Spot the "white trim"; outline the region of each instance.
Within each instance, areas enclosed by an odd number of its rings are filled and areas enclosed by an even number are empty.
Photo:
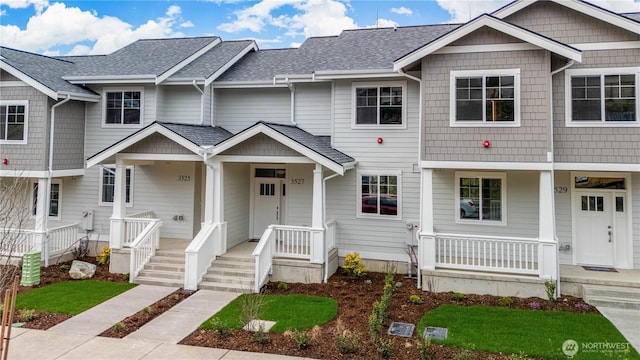
[[[402,220],[402,171],[395,169],[390,170],[388,169],[358,169],[356,177],[356,217],[364,219],[389,220]],[[377,191],[379,200],[381,196],[379,187],[380,187],[379,177],[384,176],[396,176],[396,189],[397,213],[396,215],[376,214],[362,213],[362,176],[374,176],[378,177],[378,187]]]
[[[215,37],[211,42],[189,56],[163,73],[156,77],[155,85],[159,85],[165,80],[182,69],[189,64],[194,61],[220,43],[221,39],[219,37]]]
[[[401,267],[409,260],[406,253],[397,253],[366,251],[362,251],[353,249],[346,249],[340,248],[338,251],[338,257],[345,257],[347,253],[358,252],[363,260],[384,261],[396,261],[402,264]]]
[[[640,67],[620,67],[618,68],[600,68],[578,69],[569,69],[565,70],[564,84],[565,96],[565,127],[623,127],[640,127]],[[636,119],[633,121],[606,121],[605,117],[605,91],[604,76],[611,75],[619,75],[621,74],[631,74],[635,75],[635,105]],[[601,77],[600,92],[600,101],[601,119],[593,121],[575,120],[572,119],[572,88],[571,79],[575,76],[593,76],[597,75]]]
[[[499,69],[477,70],[450,71],[450,93],[449,97],[450,115],[450,127],[520,127],[521,122],[520,99],[520,68],[514,69]],[[485,119],[486,113],[485,109],[486,103],[486,77],[491,76],[513,76],[514,80],[514,121],[500,121],[496,122]],[[471,77],[482,77],[482,115],[483,119],[475,121],[457,121],[456,104],[457,99],[456,90],[456,80],[459,78],[468,78]]]
[[[106,164],[99,168],[98,174],[99,178],[98,185],[99,183],[98,196],[98,206],[113,206],[114,202],[106,202],[102,200],[103,194],[103,175],[107,168],[112,169],[115,177],[115,172],[116,164]],[[129,195],[129,202],[126,203],[126,207],[133,207],[134,183],[134,166],[126,166],[126,170],[129,170],[130,174],[129,187],[130,188]],[[126,201],[126,189],[124,195],[125,201]],[[114,198],[115,196],[115,188],[114,189]],[[126,188],[126,183],[125,185],[125,190]],[[115,186],[115,182],[113,186]],[[126,180],[126,173],[125,178]]]
[[[394,62],[394,72],[419,61],[426,56],[432,54],[436,51],[461,38],[468,35],[485,26],[532,44],[570,59],[578,62],[582,62],[582,55],[579,50],[571,48],[570,46],[553,41],[548,38],[505,22],[485,14],[468,23],[459,27],[443,36],[401,58]]]
[[[172,161],[202,161],[202,156],[194,154],[182,154],[146,153],[118,153],[114,155],[116,159],[120,159],[127,162],[129,165],[131,161],[139,161],[138,165],[139,164],[147,163],[148,164],[153,163],[153,161],[161,160]]]
[[[102,89],[102,115],[101,128],[141,128],[144,123],[144,87],[106,87]],[[121,123],[117,124],[106,123],[107,103],[107,93],[122,93],[126,92],[140,92],[140,105],[139,124],[122,124],[123,119],[121,117]],[[120,110],[124,111],[124,108]]]
[[[461,224],[485,225],[494,226],[507,226],[507,174],[504,172],[480,172],[456,171],[454,176],[455,182],[454,187],[455,195],[454,204],[455,224]],[[482,219],[482,179],[501,179],[501,221],[487,220]],[[480,204],[478,204],[478,213],[479,219],[464,219],[460,217],[460,178],[478,178],[480,182],[479,184]]]
[[[0,81],[0,88],[5,87],[21,87],[28,86],[28,84],[26,82],[22,81]]]
[[[258,51],[258,48],[254,40],[252,43],[227,62],[215,72],[211,75],[206,78],[204,84],[205,87],[208,86],[237,62],[248,53],[253,50],[254,51]]]
[[[521,51],[540,50],[539,47],[529,43],[524,42],[520,43],[511,43],[491,44],[473,45],[451,46],[446,46],[432,53],[434,54],[450,54],[471,53],[494,52],[517,51]]]
[[[571,46],[583,51],[613,50],[635,49],[640,48],[640,41],[620,41],[618,42],[607,42],[585,43],[581,43],[571,44]]]
[[[353,82],[351,87],[352,99],[351,128],[354,129],[406,129],[408,121],[407,116],[407,110],[408,106],[407,102],[408,94],[408,87],[406,81],[394,81],[392,82]],[[402,87],[402,105],[401,114],[402,112],[401,124],[380,124],[380,93],[379,89],[382,87]],[[357,88],[378,88],[377,101],[377,105],[376,124],[357,124],[356,120],[357,110]]]
[[[603,163],[560,163],[556,162],[554,165],[554,170],[571,171],[607,171],[630,172],[640,172],[640,164],[625,164]]]
[[[227,81],[223,82],[214,82],[211,86],[215,89],[225,89],[248,88],[286,88],[288,84],[280,83],[274,84],[273,81],[238,81],[236,82],[232,81]]]
[[[550,163],[536,163],[514,162],[484,162],[480,161],[476,162],[456,161],[422,161],[420,164],[421,168],[432,169],[449,169],[472,170],[536,170],[540,171],[544,170],[549,171],[553,169],[553,165]]]
[[[0,106],[24,106],[24,115],[23,136],[23,140],[8,140],[0,139],[0,144],[9,145],[23,145],[28,144],[28,134],[29,112],[29,100],[0,100]]]
[[[59,221],[62,217],[62,202],[63,184],[62,179],[51,179],[51,184],[58,184],[58,214],[55,216],[49,215],[48,218],[50,220]],[[30,196],[30,205],[34,204],[35,200],[34,195],[34,186],[39,184],[37,179],[29,182],[30,184],[29,188]],[[35,219],[36,216],[33,211],[38,209],[31,208],[29,213],[31,217]],[[45,204],[46,208],[50,211],[51,207],[50,205]],[[47,198],[51,203],[51,196],[49,195]]]
[[[600,20],[604,21],[628,31],[640,34],[640,27],[637,22],[632,20],[597,7],[584,1],[572,0],[548,0],[563,6]],[[536,2],[538,0],[521,0],[512,3],[492,13],[492,15],[501,18],[505,18],[523,9]]]
[[[21,71],[1,60],[0,61],[0,68],[6,71],[10,74],[19,79],[23,81],[30,86],[41,92],[47,96],[53,99],[58,99],[58,95],[56,91],[47,87],[43,84],[35,80]]]
[[[241,155],[218,155],[214,157],[222,162],[238,162],[243,163],[248,162],[252,163],[269,164],[277,163],[282,164],[315,164],[314,161],[306,157],[278,156]]]
[[[6,177],[29,178],[48,178],[48,171],[36,171],[28,170],[24,171],[20,170],[0,170],[0,177]],[[53,170],[52,177],[63,177],[80,176],[84,175],[84,169],[68,169],[66,170]]]
[[[156,75],[152,74],[135,74],[137,75],[97,76],[62,76],[62,79],[67,81],[72,84],[120,84],[124,83],[131,84],[137,84],[150,83],[155,84]]]
[[[333,71],[318,71],[314,72],[312,76],[312,80],[329,80],[352,79],[388,78],[389,77],[394,78],[398,78],[398,74],[396,70],[386,69],[369,69],[365,70],[355,70]]]

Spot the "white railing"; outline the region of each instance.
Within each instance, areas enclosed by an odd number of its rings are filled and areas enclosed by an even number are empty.
[[[144,266],[155,254],[155,252],[159,245],[159,240],[160,236],[159,232],[159,228],[162,224],[161,220],[157,219],[149,219],[148,224],[131,244],[130,263],[130,271],[129,278],[131,283],[133,283],[135,279]]]
[[[78,223],[61,226],[55,228],[49,229],[48,244],[48,254],[49,256],[69,249],[78,238]]]
[[[538,274],[538,251],[540,243],[537,239],[462,235],[454,234],[436,234],[436,266],[446,268],[525,274]]]
[[[127,218],[142,218],[147,219],[154,218],[154,214],[152,210],[143,210],[145,211],[140,211],[135,213],[129,214],[126,215]]]
[[[25,253],[29,252],[37,247],[36,240],[36,233],[34,230],[22,229],[13,229],[5,228],[1,230],[5,239],[5,243],[4,246],[10,247],[10,249],[3,249],[0,251],[0,255],[22,256]]]
[[[311,259],[311,228],[298,226],[275,225],[271,225],[275,238],[274,237],[275,243],[274,256],[279,257],[306,259]]]
[[[325,223],[325,230],[326,228],[325,235],[326,249],[327,251],[331,250],[336,247],[336,220],[330,220]]]
[[[158,219],[142,218],[138,218],[128,217],[123,219],[125,226],[125,237],[122,245],[125,247],[130,247],[134,241],[150,223]]]
[[[185,263],[184,286],[184,290],[196,290],[199,283],[208,270],[216,256],[216,245],[220,240],[220,232],[221,226],[219,223],[205,224],[196,236],[189,244],[185,251]]]
[[[269,226],[260,239],[252,254],[255,258],[255,273],[254,292],[259,293],[261,288],[268,280],[269,276],[272,272],[275,243],[275,231],[272,226]]]

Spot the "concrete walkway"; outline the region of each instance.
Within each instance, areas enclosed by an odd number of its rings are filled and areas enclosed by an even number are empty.
[[[625,309],[601,306],[597,306],[598,311],[606,317],[620,332],[635,349],[640,353],[640,311],[636,309]]]

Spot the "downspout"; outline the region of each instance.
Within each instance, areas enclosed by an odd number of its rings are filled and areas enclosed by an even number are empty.
[[[291,116],[290,120],[292,124],[292,125],[297,126],[297,124],[295,118],[295,88],[293,84],[287,79],[287,86],[289,89],[291,93],[291,101],[290,99],[291,105]]]
[[[195,89],[200,93],[200,124],[198,125],[203,125],[204,123],[204,91],[201,89],[199,87],[196,83],[196,80],[193,80],[192,84]]]
[[[549,93],[550,101],[550,127],[549,131],[550,135],[550,149],[551,154],[550,158],[551,164],[551,181],[552,191],[554,190],[555,184],[554,161],[555,157],[554,148],[554,130],[553,91],[553,76],[576,64],[574,60],[569,60],[565,65],[555,70],[550,73]],[[559,251],[559,246],[556,234],[555,196],[552,197],[553,227],[554,239],[556,243],[556,297],[560,297],[560,274]]]
[[[340,174],[336,173],[334,174],[323,178],[323,187],[322,210],[322,220],[325,232],[325,238],[328,227],[326,225],[326,182],[331,179],[340,175]],[[329,273],[329,250],[326,244],[326,238],[324,247],[325,253],[324,279],[322,280],[326,283],[328,281]]]
[[[45,267],[48,267],[48,238],[49,236],[48,221],[50,210],[50,200],[51,184],[53,172],[53,150],[54,140],[55,118],[55,109],[71,100],[70,95],[68,95],[65,99],[51,106],[50,132],[48,166],[48,176],[47,187],[45,197],[44,221],[45,233],[45,243],[43,244],[43,248]]]
[[[416,81],[419,85],[419,110],[418,119],[419,123],[418,140],[418,163],[420,170],[420,192],[422,192],[422,169],[420,165],[422,159],[422,155],[423,123],[423,86],[423,82],[420,78],[407,74],[403,69],[399,69],[397,73],[407,78]],[[417,288],[421,288],[422,279],[421,274],[421,252],[419,249],[417,259]],[[417,244],[420,245],[420,234],[422,231],[422,204],[419,208],[419,226],[415,235]],[[420,199],[422,199],[422,195],[420,194]],[[410,257],[409,262],[412,261]]]

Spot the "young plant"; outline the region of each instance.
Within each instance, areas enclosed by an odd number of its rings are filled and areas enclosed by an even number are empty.
[[[298,349],[303,349],[307,348],[310,344],[311,338],[311,336],[308,331],[302,330],[296,330],[298,329],[291,331],[287,332],[287,336],[288,334],[294,341],[295,342]]]
[[[111,250],[108,246],[104,246],[102,249],[102,253],[100,254],[96,257],[96,261],[101,265],[108,265],[110,262],[110,258]]]
[[[214,331],[218,338],[225,338],[229,334],[230,328],[218,318],[214,318],[210,320],[211,327]]]
[[[248,325],[251,321],[260,319],[263,309],[265,305],[265,297],[260,295],[254,294],[247,294],[240,297],[240,320],[243,325]]]
[[[417,343],[416,343],[420,358],[420,360],[431,360],[435,357],[431,348],[431,338],[428,337],[418,336],[418,340]]]
[[[377,343],[377,347],[378,351],[382,358],[387,359],[391,356],[391,352],[393,344],[393,339],[391,338],[387,338],[389,339],[380,339]]]
[[[358,252],[351,253],[347,253],[342,267],[348,276],[349,275],[359,277],[363,276],[366,269],[365,265],[362,262],[362,260]]]
[[[288,288],[288,284],[285,282],[279,282],[277,286],[277,289],[280,290],[287,290]]]
[[[179,298],[179,294],[175,293],[173,293],[170,295],[170,299],[174,301],[175,301],[179,300],[180,296]]]
[[[455,292],[457,293],[453,293],[451,298],[455,301],[461,301],[465,299],[465,295],[462,293]]]
[[[530,303],[529,302],[529,307],[532,309],[536,310],[541,309],[541,304],[539,302],[535,301],[534,301]]]
[[[420,296],[415,294],[410,296],[408,301],[413,304],[421,304],[422,302],[422,300]]]
[[[37,317],[36,310],[32,309],[21,309],[20,311],[19,309],[17,316],[19,321],[24,322],[28,322],[36,319]]]
[[[263,345],[267,343],[269,339],[267,332],[265,330],[263,325],[259,325],[258,329],[253,333],[252,337],[255,342],[259,344]]]
[[[70,269],[70,265],[66,264],[61,264],[59,267],[59,269],[61,272],[65,272],[69,270]]]
[[[151,312],[151,308],[147,306],[148,307],[145,307],[144,306],[143,311],[145,314],[149,314]]]
[[[499,303],[501,306],[508,307],[513,303],[513,299],[510,297],[502,297],[499,299]]]
[[[125,325],[121,322],[117,322],[117,323],[113,325],[113,328],[118,331],[124,330],[125,329]]]
[[[352,354],[357,352],[359,348],[360,338],[357,332],[352,332],[346,329],[339,332],[336,337],[336,343],[341,354]]]
[[[551,280],[544,281],[545,291],[549,301],[554,302],[556,301],[556,293],[555,295],[556,289],[556,282]]]

